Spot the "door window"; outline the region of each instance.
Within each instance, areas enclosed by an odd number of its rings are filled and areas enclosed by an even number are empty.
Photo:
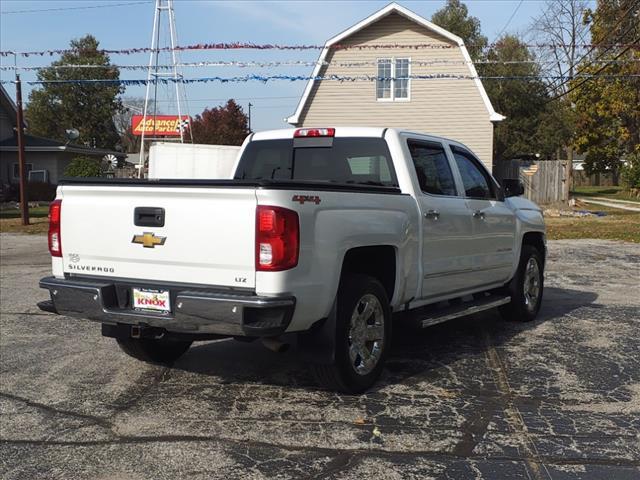
[[[477,164],[478,161],[469,153],[457,147],[452,147],[453,154],[462,179],[466,197],[481,199],[495,199],[495,193],[490,180],[484,169]]]
[[[454,196],[457,194],[454,180],[444,148],[441,144],[429,142],[421,142],[410,140],[408,142],[409,150],[413,161],[420,187],[423,192],[434,195],[441,195]]]

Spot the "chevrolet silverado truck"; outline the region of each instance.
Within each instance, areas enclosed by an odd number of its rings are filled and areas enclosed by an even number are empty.
[[[395,129],[346,127],[289,129],[251,134],[244,142],[231,180],[144,180],[80,179],[62,181],[51,206],[48,239],[53,275],[42,279],[39,286],[49,290],[51,300],[38,304],[45,311],[102,323],[102,335],[114,338],[125,353],[142,361],[171,364],[187,351],[192,342],[229,337],[244,341],[259,340],[275,351],[292,341],[310,361],[320,383],[330,389],[356,394],[370,387],[380,374],[389,351],[393,322],[412,321],[423,327],[495,307],[507,318],[527,322],[535,318],[541,306],[546,245],[542,211],[522,196],[522,185],[514,180],[500,186],[469,148],[453,140]]]

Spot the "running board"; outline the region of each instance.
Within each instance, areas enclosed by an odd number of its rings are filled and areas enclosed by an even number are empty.
[[[457,318],[477,313],[504,305],[512,301],[510,296],[503,297],[496,295],[492,295],[478,300],[450,306],[438,311],[431,312],[431,315],[425,318],[420,321],[420,326],[424,328]]]

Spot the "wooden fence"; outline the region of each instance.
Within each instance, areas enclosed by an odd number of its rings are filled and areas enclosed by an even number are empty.
[[[614,180],[612,173],[608,172],[589,175],[583,170],[573,170],[573,180],[572,182],[574,187],[587,186],[614,186],[618,184]]]
[[[494,166],[494,174],[498,180],[520,178],[525,187],[525,197],[539,204],[548,204],[568,201],[569,197],[568,172],[568,162],[560,160],[538,161],[510,160],[501,162]]]

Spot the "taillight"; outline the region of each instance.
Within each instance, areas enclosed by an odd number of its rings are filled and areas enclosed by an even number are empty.
[[[61,204],[62,200],[58,199],[50,203],[49,214],[48,243],[50,254],[55,257],[62,257],[61,240],[61,230],[60,226],[61,220]]]
[[[335,128],[303,128],[295,130],[294,135],[295,138],[306,137],[334,137],[335,133]]]
[[[255,262],[257,271],[283,271],[294,267],[298,264],[299,244],[299,225],[298,214],[294,211],[280,207],[268,206],[258,206],[256,212],[256,255]]]

